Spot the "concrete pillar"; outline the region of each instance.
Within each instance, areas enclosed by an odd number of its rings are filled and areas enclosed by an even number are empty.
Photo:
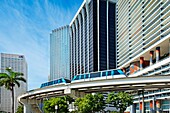
[[[153,103],[153,113],[155,113],[156,109],[155,102],[155,98],[154,96],[152,101]]]
[[[18,99],[20,103],[21,102],[23,104],[24,108],[24,113],[31,113],[32,112],[32,108],[31,103],[30,105],[27,99]]]
[[[142,113],[143,106],[141,101],[139,104],[139,107],[140,113]]]
[[[124,68],[122,68],[122,70],[126,75],[126,69]]]
[[[161,105],[160,100],[156,100],[156,113],[162,113],[160,111]]]
[[[23,104],[24,108],[24,113],[31,113],[32,109],[31,111],[31,105],[30,105],[26,103]]]
[[[157,63],[160,59],[160,47],[156,47],[156,61]]]
[[[150,113],[153,113],[153,100],[151,100],[150,103]]]
[[[134,102],[131,106],[131,112],[129,113],[136,113],[136,104]]]
[[[140,57],[140,70],[142,70],[144,65],[144,57]]]
[[[139,113],[141,113],[142,107],[142,103],[140,101],[140,91],[138,91],[138,94],[139,98],[138,96],[139,106]]]
[[[153,59],[154,51],[150,51],[150,65],[154,64],[153,63]]]
[[[142,91],[142,113],[145,113],[145,108],[144,105],[145,107],[144,96],[144,91]]]

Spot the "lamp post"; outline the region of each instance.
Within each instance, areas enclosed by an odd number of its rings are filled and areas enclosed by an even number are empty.
[[[55,105],[55,107],[56,113],[57,113],[58,107],[58,105]]]

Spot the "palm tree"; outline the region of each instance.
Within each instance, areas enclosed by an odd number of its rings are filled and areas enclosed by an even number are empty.
[[[0,73],[0,86],[5,86],[6,89],[11,91],[12,97],[12,113],[14,113],[14,88],[16,84],[18,87],[20,87],[20,82],[18,81],[26,82],[26,80],[22,77],[23,75],[23,73],[15,72],[11,70],[13,69],[9,68],[6,68],[7,73]]]

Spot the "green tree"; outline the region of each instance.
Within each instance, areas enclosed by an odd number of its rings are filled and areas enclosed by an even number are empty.
[[[128,106],[132,105],[133,104],[133,100],[132,96],[125,92],[121,92],[115,93],[113,92],[109,94],[108,93],[108,97],[106,101],[107,101],[107,103],[111,104],[115,107],[120,110],[120,113],[124,113],[124,112]]]
[[[104,96],[101,94],[97,94],[99,93],[95,94],[94,95],[90,94],[85,95],[85,97],[76,99],[75,104],[75,106],[79,107],[78,108],[79,113],[92,113],[102,111],[105,107]]]
[[[68,96],[63,96],[65,97],[60,97],[52,98],[48,100],[44,101],[44,105],[43,108],[46,113],[55,112],[55,107],[57,104],[58,107],[57,112],[60,113],[68,113],[68,103],[67,102],[71,103],[73,100],[72,98]]]
[[[1,88],[3,86],[5,86],[6,89],[11,91],[11,93],[12,97],[11,95],[12,101],[12,113],[14,113],[14,88],[16,84],[19,88],[20,86],[20,81],[25,82],[27,81],[23,78],[23,73],[15,72],[11,70],[13,69],[9,68],[6,68],[7,73],[0,73],[0,84]]]
[[[22,105],[20,106],[18,106],[17,111],[16,113],[24,113],[23,109],[24,109]]]

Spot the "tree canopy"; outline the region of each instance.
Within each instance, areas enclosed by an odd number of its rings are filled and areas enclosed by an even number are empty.
[[[18,106],[17,111],[16,113],[24,113],[23,109],[24,109],[22,105],[20,106]]]
[[[75,104],[75,106],[79,107],[78,108],[79,113],[92,113],[101,111],[105,108],[105,104],[104,97],[102,94],[98,94],[99,93],[92,95],[93,94],[88,94],[86,95],[82,98],[80,98],[76,99]]]
[[[60,97],[52,98],[48,100],[44,101],[44,105],[43,109],[45,110],[45,113],[55,112],[55,106],[57,105],[58,106],[57,113],[68,113],[68,103],[67,102],[71,103],[73,100],[72,98],[68,96],[63,96],[65,97]]]
[[[5,86],[6,89],[11,91],[12,105],[12,113],[14,113],[14,88],[17,84],[18,87],[20,87],[20,82],[26,82],[25,78],[23,77],[23,73],[11,71],[13,70],[10,68],[6,68],[6,71],[8,72],[4,73],[0,73],[0,84],[1,88],[3,86]]]
[[[132,96],[125,92],[120,92],[116,93],[112,92],[109,94],[108,93],[108,97],[106,101],[107,101],[107,103],[111,104],[115,107],[120,110],[120,113],[124,113],[124,112],[128,106],[132,105],[133,104],[133,100]]]

